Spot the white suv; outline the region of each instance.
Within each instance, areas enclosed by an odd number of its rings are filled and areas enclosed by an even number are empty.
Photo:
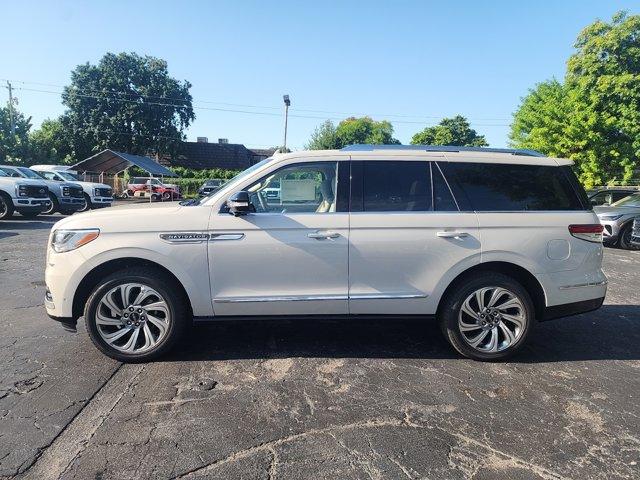
[[[63,219],[52,228],[47,255],[45,306],[49,315],[72,331],[83,315],[91,339],[104,354],[122,361],[144,361],[158,356],[173,346],[188,323],[230,318],[388,316],[436,317],[448,341],[463,355],[480,360],[502,359],[522,348],[536,322],[598,309],[605,298],[607,280],[602,271],[602,228],[571,168],[571,161],[544,157],[529,151],[448,147],[379,147],[363,145],[332,151],[298,152],[274,156],[247,169],[210,197],[176,204],[134,205]],[[281,194],[275,201],[264,193],[277,184]]]

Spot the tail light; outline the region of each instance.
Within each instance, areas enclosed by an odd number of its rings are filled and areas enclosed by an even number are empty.
[[[604,228],[601,224],[575,224],[568,227],[570,234],[575,237],[587,241],[597,243],[601,243],[603,237],[602,233]]]

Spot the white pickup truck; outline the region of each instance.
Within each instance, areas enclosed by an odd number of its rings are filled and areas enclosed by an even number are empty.
[[[11,177],[2,171],[0,171],[0,220],[10,219],[15,211],[26,217],[34,217],[50,206],[49,193],[48,189],[43,181]]]
[[[45,179],[50,180],[64,182],[71,182],[81,186],[84,192],[85,207],[78,211],[83,211],[111,206],[113,201],[113,193],[112,188],[108,185],[101,183],[82,181],[78,178],[76,174],[66,166],[52,165],[33,165],[30,168],[42,175]]]

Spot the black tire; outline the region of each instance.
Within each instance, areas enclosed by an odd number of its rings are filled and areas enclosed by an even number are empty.
[[[59,212],[59,204],[55,195],[50,192],[49,194],[49,198],[51,205],[41,212],[41,214],[46,215],[50,215],[55,214],[58,210]]]
[[[13,203],[10,197],[4,192],[0,192],[0,220],[5,220],[9,219],[13,216],[14,210]]]
[[[456,284],[442,301],[438,313],[438,320],[444,336],[455,349],[464,356],[475,360],[486,361],[493,361],[505,359],[518,352],[526,342],[536,322],[535,311],[530,295],[521,284],[509,276],[495,272],[482,272],[465,277]],[[524,327],[520,328],[514,341],[502,350],[493,352],[483,351],[470,345],[460,329],[459,318],[460,312],[465,301],[478,290],[491,287],[498,287],[506,290],[519,300],[526,320]],[[498,340],[502,335],[503,343],[507,341],[501,328],[496,327]],[[478,330],[472,330],[474,336],[484,332],[483,327],[477,326]],[[465,317],[468,324],[471,317]],[[494,334],[489,330],[488,337]],[[490,321],[496,321],[494,316]],[[486,329],[491,329],[487,325]]]
[[[172,193],[167,191],[166,191],[162,193],[162,198],[165,202],[166,201],[172,200]]]
[[[86,303],[84,314],[85,322],[88,334],[95,346],[103,353],[113,359],[127,363],[147,362],[166,354],[180,339],[189,320],[186,302],[180,294],[180,287],[164,273],[156,269],[144,267],[139,267],[115,272],[104,279],[96,286]],[[162,296],[168,307],[171,317],[167,331],[163,338],[153,348],[142,353],[124,353],[108,344],[101,336],[96,321],[97,310],[103,297],[113,288],[128,283],[141,284],[154,290]]]
[[[620,233],[618,244],[620,248],[627,250],[639,250],[640,247],[631,244],[631,239],[633,227],[633,221],[624,226]]]
[[[91,209],[92,207],[92,203],[90,198],[88,194],[84,193],[85,204],[83,208],[79,209],[78,212],[85,212]]]

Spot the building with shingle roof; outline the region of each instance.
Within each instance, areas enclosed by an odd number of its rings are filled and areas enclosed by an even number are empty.
[[[159,162],[163,165],[170,167],[178,166],[197,170],[218,168],[227,169],[242,170],[272,155],[276,149],[250,149],[241,144],[226,143],[225,139],[221,139],[216,143],[209,143],[205,137],[199,137],[197,142],[183,142],[177,154],[172,156],[167,155],[161,158]]]

